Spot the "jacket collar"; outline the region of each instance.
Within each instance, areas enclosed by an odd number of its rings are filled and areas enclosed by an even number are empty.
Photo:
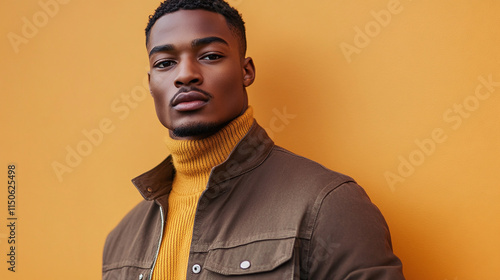
[[[226,188],[231,186],[222,183],[233,178],[249,171],[262,163],[272,150],[274,143],[269,137],[263,128],[258,125],[255,120],[253,124],[247,133],[235,147],[226,160],[221,164],[213,168],[211,172],[207,188],[213,188],[216,186],[221,186],[216,192],[222,191]],[[164,161],[152,169],[133,179],[132,182],[146,200],[155,200],[170,193],[175,172],[171,156],[168,156]]]

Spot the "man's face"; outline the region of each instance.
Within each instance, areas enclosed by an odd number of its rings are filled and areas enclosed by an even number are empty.
[[[150,86],[158,118],[163,125],[169,129],[172,138],[183,139],[199,139],[209,136],[240,115],[248,108],[248,102],[245,87],[253,83],[255,72],[251,58],[241,58],[238,38],[229,28],[224,17],[219,14],[203,10],[180,10],[173,13],[167,14],[157,20],[151,30],[147,49],[149,54],[150,70]]]

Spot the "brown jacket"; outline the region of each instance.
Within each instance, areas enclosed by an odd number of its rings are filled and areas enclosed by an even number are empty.
[[[261,127],[254,123],[247,135],[241,140],[224,163],[213,168],[207,186],[198,203],[195,219],[186,279],[315,279],[350,279],[404,279],[400,260],[393,254],[389,231],[383,217],[375,205],[371,203],[363,189],[351,178],[327,169],[319,164],[276,146]],[[150,279],[162,237],[168,205],[168,197],[175,171],[169,157],[156,167],[132,180],[145,199],[129,212],[107,238],[103,258],[103,279]]]

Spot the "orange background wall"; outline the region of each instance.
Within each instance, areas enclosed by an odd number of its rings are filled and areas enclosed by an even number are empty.
[[[407,279],[446,280],[498,279],[500,258],[500,148],[500,51],[500,2],[492,0],[376,0],[364,1],[232,0],[247,21],[249,52],[257,65],[257,81],[248,91],[258,121],[269,130],[278,144],[357,179],[384,214],[391,229],[395,251],[402,259]],[[0,279],[99,279],[102,247],[106,235],[141,198],[129,180],[162,160],[168,153],[161,140],[168,134],[157,120],[146,83],[147,63],[143,32],[148,16],[157,7],[158,1],[1,0],[0,7],[1,170],[3,187],[0,192]],[[7,167],[11,162],[17,164],[16,214],[16,273],[8,272]]]

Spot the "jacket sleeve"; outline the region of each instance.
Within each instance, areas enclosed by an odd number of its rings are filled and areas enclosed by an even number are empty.
[[[370,200],[362,188],[354,182],[348,182],[330,190],[326,190],[318,211],[311,238],[310,251],[308,258],[308,279],[351,280],[374,280],[378,279],[389,280],[404,280],[401,261],[393,253],[389,230],[384,218],[378,209]]]

